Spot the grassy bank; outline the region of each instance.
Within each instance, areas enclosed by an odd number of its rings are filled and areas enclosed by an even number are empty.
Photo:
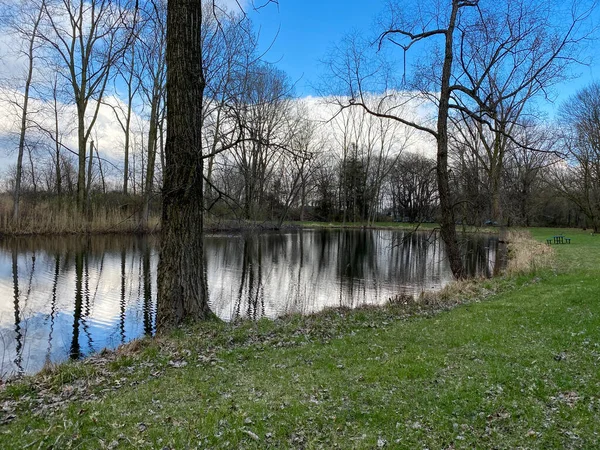
[[[68,364],[4,387],[0,395],[0,448],[501,448],[598,448],[600,427],[600,304],[597,297],[600,290],[600,238],[581,232],[566,231],[573,243],[554,247],[555,263],[548,267],[548,248],[513,238],[511,274],[494,280],[466,283],[416,303],[400,298],[386,307],[328,311],[319,315],[233,325],[210,323],[177,330],[172,336],[136,342],[80,363]],[[540,241],[558,230],[533,230],[533,235]]]
[[[326,222],[304,221],[290,221],[288,224],[306,228],[360,229],[368,228],[385,229],[392,229],[428,231],[439,229],[439,223],[421,223],[399,222],[348,222],[344,223],[340,222]],[[494,227],[478,227],[457,225],[457,230],[462,232],[471,233],[477,232],[494,234],[498,232],[498,228]]]
[[[396,228],[405,229],[413,229],[417,228],[425,230],[432,230],[440,226],[435,223],[424,223],[394,222],[332,222],[310,221],[291,221],[289,223],[308,228],[369,228],[378,227],[396,229]]]

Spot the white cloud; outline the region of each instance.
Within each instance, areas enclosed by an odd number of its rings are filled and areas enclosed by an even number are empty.
[[[306,105],[310,118],[322,124],[320,128],[324,140],[330,143],[331,147],[340,149],[344,139],[343,134],[349,133],[348,138],[360,145],[369,145],[369,141],[379,138],[377,124],[380,120],[370,115],[357,105],[342,111],[339,104],[348,104],[348,99],[342,99],[331,97],[319,97],[309,96],[300,100]],[[379,95],[366,96],[365,101],[371,109],[399,117],[423,126],[434,127],[435,112],[427,101],[422,95],[409,92],[387,92],[385,96]],[[393,141],[396,151],[406,151],[420,153],[430,157],[435,155],[434,141],[430,135],[415,130],[411,127],[390,119],[382,119],[383,129],[379,130],[386,134],[387,142]]]
[[[318,123],[317,131],[323,149],[341,154],[344,140],[344,132],[348,133],[347,142],[355,142],[360,146],[372,145],[376,129],[371,129],[377,120],[355,107],[340,112],[338,107],[331,98],[310,96],[297,100],[308,114],[308,118]],[[101,105],[91,137],[103,158],[107,158],[120,167],[124,153],[124,133],[115,115],[116,110],[123,121],[126,104],[115,95],[109,95],[104,100],[105,104]],[[5,173],[8,166],[16,160],[17,139],[20,125],[20,110],[18,105],[22,103],[22,92],[4,87],[0,92],[0,110],[4,112],[0,118],[0,156],[0,171]],[[429,156],[434,156],[434,145],[428,134],[416,132],[410,128],[397,122],[390,122],[386,132],[391,154],[401,150],[424,153]],[[426,125],[431,118],[431,109],[418,99],[406,93],[398,93],[391,97],[403,106],[394,108],[394,112],[407,119]],[[61,104],[59,118],[63,146],[77,152],[76,106],[72,104]],[[46,130],[54,130],[54,114],[51,105],[38,99],[30,99],[30,119]],[[141,151],[145,144],[147,125],[145,116],[133,112],[131,136],[132,152]],[[50,148],[52,144],[47,135],[34,129],[31,133],[32,139],[44,140]],[[92,101],[87,109],[91,113],[97,104]],[[92,119],[88,114],[87,123]],[[343,124],[349,120],[352,124]]]
[[[124,134],[115,114],[115,110],[123,117],[126,106],[121,100],[114,96],[107,96],[100,107],[91,137],[94,141],[99,151],[104,157],[112,160],[119,161],[123,158],[124,152],[123,148]],[[4,111],[0,119],[0,154],[10,156],[14,162],[17,139],[20,128],[20,119],[21,111],[20,106],[23,102],[23,93],[17,90],[6,88],[0,88],[0,110]],[[30,129],[30,134],[36,141],[41,139],[50,144],[48,133],[42,130],[53,131],[55,126],[53,105],[32,97],[29,104],[30,120],[38,126]],[[78,145],[77,136],[77,119],[76,106],[72,104],[59,104],[59,122],[62,145],[76,152]],[[132,119],[131,141],[133,145],[140,142],[146,123],[144,118],[134,112]],[[92,101],[89,105],[86,123],[90,123],[97,102]]]

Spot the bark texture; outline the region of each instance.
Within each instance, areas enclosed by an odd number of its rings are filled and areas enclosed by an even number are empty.
[[[160,259],[158,269],[157,332],[161,332],[186,320],[205,319],[212,315],[208,306],[208,292],[205,273],[203,239],[203,164],[201,142],[203,96],[205,83],[202,67],[201,32],[202,16],[202,3],[197,0],[169,0],[167,16],[167,137],[165,151],[165,165]]]
[[[456,279],[461,279],[466,277],[458,243],[454,217],[454,212],[449,183],[448,160],[448,127],[449,103],[451,91],[450,82],[453,60],[453,38],[458,12],[462,4],[459,0],[453,0],[451,15],[449,25],[445,33],[445,54],[442,71],[439,110],[437,126],[437,176],[441,215],[440,226],[442,238],[445,244],[452,272]]]

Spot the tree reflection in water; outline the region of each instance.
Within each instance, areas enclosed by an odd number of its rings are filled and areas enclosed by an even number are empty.
[[[55,267],[51,291],[50,309],[49,322],[49,326],[48,343],[46,355],[44,362],[45,365],[49,365],[51,362],[52,345],[52,341],[54,330],[55,319],[57,311],[57,290],[60,271],[60,255],[56,254],[54,259],[55,263]]]
[[[23,373],[22,361],[23,335],[21,331],[20,298],[18,275],[18,267],[17,252],[15,248],[12,252],[12,266],[14,305],[14,320],[15,342],[15,351],[14,364],[15,364],[17,373]]]

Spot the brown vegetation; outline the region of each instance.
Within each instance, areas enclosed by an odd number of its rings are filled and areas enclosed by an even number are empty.
[[[9,195],[0,195],[0,233],[14,235],[53,234],[94,233],[121,233],[152,232],[157,230],[159,225],[159,219],[156,212],[149,217],[147,230],[140,227],[140,215],[135,200],[131,200],[130,204],[123,204],[103,202],[92,202],[89,218],[84,218],[78,210],[75,203],[67,200],[42,199],[31,202],[22,201],[19,221],[16,225],[12,217],[13,200]]]
[[[508,275],[517,275],[529,273],[551,266],[554,258],[554,252],[553,248],[533,239],[528,231],[522,230],[512,230],[508,232],[508,250],[509,254],[507,267],[504,272]]]

